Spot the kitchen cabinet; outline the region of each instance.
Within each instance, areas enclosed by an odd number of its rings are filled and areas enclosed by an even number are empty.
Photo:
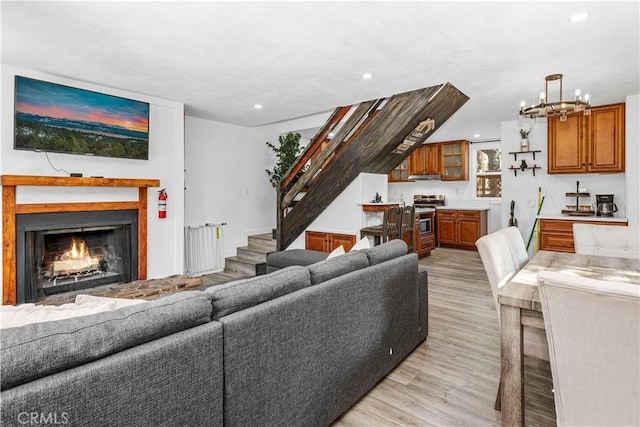
[[[628,222],[598,221],[579,220],[563,219],[540,219],[539,241],[539,250],[546,250],[550,251],[574,253],[573,229],[572,228],[574,222],[588,224],[619,226],[625,226]]]
[[[436,143],[431,143],[429,144],[423,144],[409,156],[409,175],[440,175],[440,144]]]
[[[548,174],[584,173],[624,172],[625,142],[624,138],[625,126],[625,107],[624,103],[592,107],[590,115],[585,116],[582,112],[569,114],[564,122],[557,118],[548,118]]]
[[[420,234],[420,228],[419,221],[426,218],[431,219],[431,225],[435,224],[434,217],[434,212],[430,212],[426,213],[416,213],[416,220],[414,230],[414,251],[418,254],[419,258],[429,256],[432,250],[435,249],[435,234],[433,229],[429,233]]]
[[[354,235],[334,233],[314,231],[305,231],[305,249],[314,250],[324,252],[330,252],[342,245],[346,253],[356,244],[356,236]]]
[[[481,237],[487,234],[487,210],[441,209],[437,209],[437,241],[439,246],[444,247],[452,247],[476,250],[475,242]]]
[[[388,182],[408,182],[409,170],[408,165],[409,161],[408,158],[405,158],[402,163],[401,163],[393,170],[389,173]]]
[[[441,163],[440,168],[440,174],[443,181],[468,181],[468,141],[464,140],[459,140],[457,141],[449,141],[440,143],[440,159]]]

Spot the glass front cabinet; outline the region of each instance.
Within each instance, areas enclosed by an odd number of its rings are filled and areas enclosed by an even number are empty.
[[[456,141],[450,141],[441,143],[441,179],[444,181],[464,181],[468,180],[468,148],[469,142],[466,140],[460,140]]]

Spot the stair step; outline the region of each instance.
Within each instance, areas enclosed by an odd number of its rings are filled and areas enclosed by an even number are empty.
[[[262,248],[250,248],[249,246],[237,247],[237,257],[244,258],[261,262],[266,262],[267,254],[273,252],[273,251]]]
[[[244,273],[250,276],[254,276],[261,275],[266,273],[266,263],[253,260],[237,256],[225,257],[225,270],[228,270],[237,272]]]
[[[258,251],[265,251],[265,253],[274,252],[277,250],[276,245],[276,240],[272,238],[272,233],[263,234],[255,235],[248,236],[248,246],[251,250]]]

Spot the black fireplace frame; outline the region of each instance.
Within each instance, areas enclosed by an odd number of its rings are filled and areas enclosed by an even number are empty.
[[[36,286],[27,286],[27,271],[25,267],[25,255],[28,233],[47,230],[62,230],[72,228],[84,228],[115,225],[130,225],[131,259],[131,280],[138,280],[138,250],[139,246],[138,235],[138,209],[127,209],[125,210],[108,210],[86,211],[56,212],[16,214],[16,303],[35,302],[38,298]],[[28,281],[33,284],[33,280]]]

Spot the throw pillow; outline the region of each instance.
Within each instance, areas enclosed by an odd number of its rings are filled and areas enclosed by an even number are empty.
[[[360,241],[355,244],[351,249],[350,252],[356,250],[368,249],[371,248],[370,242],[368,238],[369,237],[363,237]]]
[[[131,299],[117,298],[103,297],[84,294],[80,294],[76,296],[75,301],[76,304],[97,303],[111,302],[115,303],[115,309],[147,302],[146,300],[138,299]]]
[[[329,259],[342,255],[346,254],[345,253],[344,247],[341,245],[335,249],[328,255],[327,259]]]
[[[102,312],[114,310],[116,303],[112,301],[108,302],[98,302],[82,304],[69,303],[58,306],[36,305],[31,303],[23,304],[16,306],[4,305],[0,307],[0,329],[12,328],[34,323],[39,323],[89,315]]]

